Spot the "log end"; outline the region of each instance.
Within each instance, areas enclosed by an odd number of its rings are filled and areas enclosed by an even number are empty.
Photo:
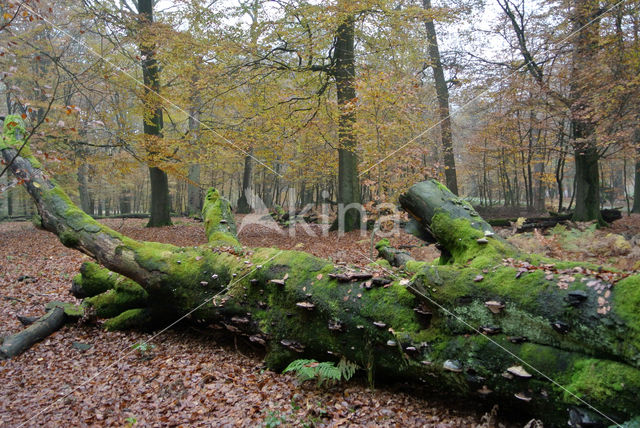
[[[85,311],[83,307],[72,303],[66,302],[57,301],[48,302],[45,306],[45,309],[48,311],[55,308],[59,308],[63,309],[65,316],[71,320],[75,320],[80,318],[84,315]]]
[[[26,127],[22,118],[18,115],[7,115],[4,121],[2,135],[2,139],[0,142],[0,150],[9,148],[19,150],[24,142],[23,140],[26,135]],[[27,142],[20,152],[20,156],[26,159],[30,163],[33,168],[40,169],[42,166],[40,162],[34,157]]]
[[[222,245],[241,246],[236,236],[237,233],[235,221],[229,201],[223,198],[215,188],[209,188],[205,200],[202,211],[206,234],[209,242]]]
[[[444,211],[439,211],[432,218],[431,229],[445,249],[439,261],[443,265],[452,261],[458,263],[466,263],[471,260],[474,267],[484,267],[488,265],[495,264],[496,260],[517,255],[518,251],[510,244],[487,229],[483,228],[482,225],[463,217],[456,218]]]

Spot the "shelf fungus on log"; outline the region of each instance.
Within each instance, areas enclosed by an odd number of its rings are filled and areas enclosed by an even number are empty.
[[[507,369],[507,373],[508,372],[515,376],[522,378],[530,378],[533,376],[525,370],[522,366],[512,366]]]
[[[21,118],[12,114],[5,119],[0,150],[3,159],[34,200],[44,228],[58,235],[62,243],[92,257],[102,268],[86,269],[79,277],[85,297],[83,307],[92,306],[106,316],[105,327],[113,330],[167,325],[192,310],[191,319],[235,328],[232,334],[264,341],[267,366],[281,370],[296,358],[346,358],[384,378],[422,383],[425,378],[435,388],[475,397],[483,385],[494,392],[486,398],[534,412],[551,425],[566,425],[568,408],[579,406],[582,399],[620,423],[640,413],[640,278],[632,274],[614,281],[606,297],[581,279],[593,280],[598,267],[582,262],[555,261],[535,254],[524,254],[496,234],[470,205],[433,180],[415,184],[400,199],[402,206],[429,237],[440,244],[441,256],[435,263],[418,262],[402,255],[402,274],[384,287],[374,287],[359,298],[344,298],[346,285],[328,275],[337,273],[333,263],[303,252],[264,248],[246,249],[239,243],[229,203],[211,188],[207,193],[202,211],[208,243],[195,248],[136,241],[99,223],[76,207],[58,184],[48,178],[26,144],[19,155],[25,133]],[[544,269],[529,269],[516,280],[518,268],[501,261],[509,258],[528,262],[531,267],[553,264],[559,269],[585,268],[564,288],[545,279]],[[523,364],[523,360],[546,375],[517,380],[504,378],[505,368]],[[568,293],[582,289],[588,296],[578,307],[567,304]],[[508,309],[496,315],[486,308],[485,301],[508,302]],[[295,305],[313,295],[314,311],[302,311]],[[498,326],[500,332],[488,337],[477,332],[479,326]],[[432,312],[429,325],[425,325],[415,307]],[[341,334],[326,328],[331,320],[341,319]],[[560,320],[569,327],[561,335],[552,324]],[[251,321],[245,324],[226,321],[249,314]],[[607,311],[599,311],[598,297],[604,297]],[[513,343],[513,337],[527,337],[529,341]],[[367,281],[365,272],[350,278]],[[515,396],[526,391],[527,402]],[[472,281],[479,273],[485,277],[481,282]],[[391,339],[402,346],[385,346]],[[465,372],[455,362],[464,362]],[[409,345],[418,351],[405,352]]]
[[[314,309],[316,305],[311,302],[305,301],[301,301],[303,302],[297,302],[296,305],[298,307],[309,310],[310,311]]]

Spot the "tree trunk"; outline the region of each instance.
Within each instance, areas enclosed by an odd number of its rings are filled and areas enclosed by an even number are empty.
[[[346,232],[360,228],[361,218],[360,205],[361,199],[358,173],[357,144],[354,133],[356,91],[355,86],[355,68],[354,45],[355,19],[352,14],[347,14],[343,19],[337,30],[335,48],[335,67],[334,76],[336,81],[337,101],[340,112],[338,121],[339,159],[338,182],[338,201],[341,205],[338,212],[338,217],[332,228],[342,230]]]
[[[449,106],[449,93],[442,65],[434,22],[432,19],[425,19],[425,26],[427,35],[428,49],[430,60],[430,64],[434,74],[434,81],[438,104],[438,112],[440,121],[441,139],[443,151],[446,185],[454,194],[458,194],[457,176],[453,146],[451,124]],[[426,11],[431,11],[431,0],[423,0],[423,6]]]
[[[252,209],[252,203],[254,202],[249,200],[253,194],[252,188],[253,170],[253,164],[252,160],[253,152],[253,148],[250,148],[248,154],[244,160],[244,166],[242,186],[241,195],[237,203],[236,211],[241,214],[249,214]]]
[[[600,214],[599,167],[598,162],[599,156],[595,147],[590,145],[583,150],[576,149],[575,154],[576,205],[573,218],[574,221],[588,221],[596,219],[602,225],[604,222]]]
[[[84,212],[88,214],[92,214],[90,210],[90,196],[88,186],[88,168],[85,162],[79,165],[77,174],[78,184],[78,188],[80,203],[81,207]]]
[[[122,189],[119,198],[119,209],[120,215],[130,214],[132,210],[132,191],[128,189]]]
[[[155,56],[155,43],[140,41],[140,47],[142,62],[143,79],[145,88],[143,127],[145,136],[151,140],[151,148],[155,144],[159,144],[162,136],[163,120],[162,108],[159,104],[158,94],[160,89],[159,69]],[[167,174],[156,166],[150,166],[149,171],[151,191],[150,210],[150,217],[147,227],[153,227],[171,225],[169,184]],[[143,26],[153,23],[153,0],[138,0],[138,11],[140,15],[140,21]],[[152,164],[154,162],[153,157],[158,155],[152,148],[149,152]]]
[[[634,131],[634,142],[636,146],[636,159],[635,164],[634,183],[633,204],[632,213],[640,213],[640,127],[637,127]]]
[[[150,176],[151,193],[150,204],[150,218],[147,227],[158,227],[171,225],[170,208],[170,200],[168,178],[167,173],[156,167],[149,167]]]
[[[596,220],[601,226],[604,222],[600,215],[600,197],[599,154],[595,139],[595,126],[590,109],[595,107],[590,106],[587,98],[589,94],[590,68],[594,61],[598,47],[599,15],[599,4],[593,0],[574,0],[573,23],[577,32],[574,38],[574,49],[570,88],[572,133],[574,150],[575,170],[576,207],[574,213],[574,221],[587,221]]]
[[[435,388],[470,396],[484,395],[523,412],[533,412],[552,425],[566,423],[566,408],[587,402],[615,423],[640,412],[640,313],[640,275],[627,276],[585,263],[561,262],[522,253],[492,233],[492,229],[470,206],[435,181],[418,183],[402,199],[403,206],[426,228],[444,249],[439,264],[407,262],[404,270],[412,274],[410,281],[382,268],[358,272],[302,252],[266,248],[243,249],[238,242],[228,202],[210,189],[202,211],[209,243],[197,248],[135,241],[100,224],[77,208],[60,188],[46,178],[34,157],[18,157],[11,167],[36,203],[44,228],[57,234],[63,243],[93,257],[106,268],[126,277],[83,303],[110,318],[105,326],[116,329],[171,322],[184,316],[204,326],[216,323],[267,348],[266,363],[279,370],[292,360],[303,357],[323,360],[344,357],[379,377],[430,384]],[[16,154],[18,128],[5,123],[2,156],[7,161]],[[81,280],[99,280],[101,269],[83,270]],[[21,123],[19,116],[11,116],[8,123]]]
[[[200,180],[201,168],[199,154],[198,159],[193,161],[189,166],[188,171],[188,180],[189,178],[188,188],[187,203],[188,207],[187,211],[189,216],[198,215],[202,208],[202,191],[200,187],[201,178]],[[200,113],[197,108],[191,108],[188,122],[189,128],[189,132],[192,144],[196,153],[199,153],[199,147]],[[199,105],[199,97],[196,95],[194,103]]]

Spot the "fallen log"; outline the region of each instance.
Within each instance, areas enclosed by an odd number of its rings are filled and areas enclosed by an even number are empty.
[[[7,163],[15,157],[11,172],[20,178],[36,203],[44,228],[57,234],[63,244],[92,256],[97,262],[124,279],[85,301],[99,308],[101,299],[111,304],[106,327],[116,329],[171,322],[184,315],[203,326],[216,324],[266,347],[266,362],[270,368],[281,369],[296,358],[336,359],[344,357],[366,370],[369,376],[427,384],[450,393],[489,398],[525,413],[533,413],[551,424],[566,424],[568,407],[587,407],[611,424],[640,414],[640,313],[640,277],[609,272],[589,264],[552,261],[536,255],[523,254],[498,236],[474,210],[434,180],[415,185],[400,199],[405,209],[441,244],[443,254],[436,265],[407,260],[404,270],[412,273],[411,279],[378,268],[358,274],[306,253],[269,248],[245,249],[237,241],[228,204],[213,189],[208,192],[203,213],[209,243],[196,248],[136,241],[107,228],[79,210],[56,183],[46,178],[37,162],[28,152],[16,157],[24,129],[19,117],[11,116],[5,120],[1,152]],[[137,284],[147,296],[119,308],[120,295]],[[132,283],[115,289],[127,279]]]
[[[522,224],[517,226],[515,230],[516,232],[520,233],[536,229],[541,229],[552,228],[559,224],[565,224],[570,223],[573,215],[571,212],[567,214],[538,217],[527,217]],[[622,218],[622,212],[618,209],[603,209],[601,212],[602,217],[605,222],[609,223]],[[500,227],[508,227],[518,222],[518,218],[499,218],[495,219],[488,219],[487,221],[491,226]]]
[[[64,309],[60,307],[56,307],[51,310],[34,322],[28,327],[20,332],[5,338],[0,350],[0,359],[6,359],[11,358],[23,352],[37,342],[45,338],[62,327],[65,321]]]

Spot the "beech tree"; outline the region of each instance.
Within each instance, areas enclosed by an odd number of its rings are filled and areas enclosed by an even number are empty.
[[[438,115],[440,122],[441,140],[443,152],[445,175],[447,187],[455,194],[459,194],[458,190],[457,177],[453,144],[450,113],[449,106],[449,90],[444,75],[444,71],[439,49],[435,25],[433,19],[427,18],[424,23],[426,28],[429,59],[430,65],[433,71],[434,79],[434,83],[438,104]],[[423,7],[428,12],[432,11],[431,0],[422,0]]]
[[[162,137],[163,119],[162,106],[158,98],[160,89],[159,66],[155,58],[155,43],[146,38],[153,39],[149,34],[144,35],[145,30],[153,23],[153,0],[139,0],[137,4],[141,27],[140,42],[145,99],[144,104],[143,122],[144,133],[149,140],[150,152],[150,158],[154,157],[154,145],[159,144]],[[170,211],[171,207],[167,174],[157,166],[149,166],[151,188],[150,217],[148,227],[171,225]]]

